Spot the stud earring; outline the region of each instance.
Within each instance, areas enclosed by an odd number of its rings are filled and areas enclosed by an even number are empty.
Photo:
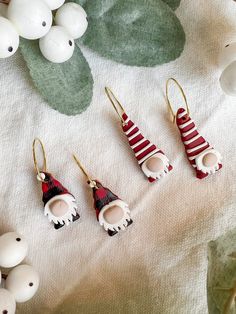
[[[59,229],[65,225],[69,225],[69,223],[78,220],[80,217],[77,211],[77,205],[74,196],[58,181],[49,173],[47,171],[46,153],[43,144],[40,139],[36,138],[33,142],[33,156],[34,164],[37,175],[37,179],[42,183],[42,187],[44,208],[44,214],[48,217],[49,221],[54,223],[55,229]],[[36,156],[36,143],[40,144],[43,156],[43,167],[40,171],[38,164]]]
[[[152,143],[142,135],[138,127],[129,118],[121,104],[110,89],[106,87],[105,91],[120,119],[122,124],[122,129],[128,139],[130,145],[141,169],[150,182],[153,182],[160,179],[173,169],[167,157],[156,145]]]
[[[91,179],[87,172],[75,155],[73,155],[75,161],[87,179],[88,185],[92,188],[94,201],[94,207],[96,211],[96,215],[100,225],[108,232],[109,236],[112,236],[116,234],[121,230],[126,230],[124,229],[133,223],[130,217],[130,211],[128,205],[123,201],[116,195],[107,188],[102,185],[99,181]]]
[[[181,135],[181,139],[185,147],[186,154],[189,161],[192,166],[196,171],[196,178],[202,179],[215,172],[222,168],[222,158],[219,152],[216,150],[200,135],[194,122],[189,115],[190,112],[186,96],[180,84],[173,78],[169,78],[166,83],[166,98],[167,104],[173,119],[173,123],[177,122],[176,123],[179,129]],[[187,109],[181,108],[178,109],[176,115],[172,107],[169,98],[169,85],[171,81],[175,83],[179,89],[183,97]]]

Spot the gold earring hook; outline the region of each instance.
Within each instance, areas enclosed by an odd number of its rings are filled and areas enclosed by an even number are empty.
[[[42,142],[39,138],[35,138],[33,142],[33,157],[35,169],[37,173],[38,179],[43,182],[45,178],[42,176],[42,172],[47,172],[47,166],[46,155],[43,143]],[[40,144],[43,155],[43,167],[41,171],[38,165],[36,154],[36,144],[38,143]]]
[[[109,99],[111,103],[119,117],[123,125],[125,125],[125,121],[122,116],[125,112],[125,111],[121,103],[120,102],[111,90],[110,88],[106,87],[105,88],[105,92]],[[121,113],[119,112],[120,109]],[[119,110],[118,109],[119,107]]]
[[[166,83],[166,98],[167,104],[171,114],[172,114],[173,119],[173,123],[175,123],[176,118],[176,114],[174,112],[169,99],[169,92],[168,94],[169,85],[170,81],[173,81],[178,87],[182,95],[186,106],[187,111],[188,115],[190,112],[186,96],[183,89],[177,80],[173,78],[169,78]]]
[[[84,167],[76,156],[73,153],[73,157],[76,163],[79,167],[87,179],[90,186],[90,187],[95,188],[97,188],[97,185],[95,181],[91,179],[91,178],[88,174],[88,173],[85,169]]]

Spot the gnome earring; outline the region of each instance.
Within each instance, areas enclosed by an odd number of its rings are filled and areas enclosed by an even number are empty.
[[[121,230],[126,230],[124,229],[133,223],[130,217],[130,211],[128,205],[117,196],[111,192],[108,188],[102,186],[102,185],[99,181],[91,179],[87,172],[82,165],[75,155],[73,156],[77,164],[87,179],[87,182],[92,189],[93,193],[94,203],[94,207],[96,211],[97,219],[102,227],[103,226],[110,236],[117,234]]]
[[[62,186],[60,182],[55,179],[51,174],[47,172],[47,167],[45,149],[40,139],[36,138],[33,142],[33,156],[35,168],[37,174],[37,178],[42,184],[44,211],[45,216],[48,216],[49,221],[54,223],[55,229],[59,229],[65,225],[69,225],[70,222],[74,222],[80,218],[79,214],[77,212],[77,205],[74,197],[66,188]],[[42,150],[43,156],[43,170],[40,170],[38,164],[36,156],[36,143],[39,143]]]
[[[172,168],[167,157],[157,146],[153,144],[142,135],[138,127],[130,120],[121,104],[110,89],[106,87],[105,91],[107,95],[119,117],[121,121],[123,131],[127,137],[130,145],[134,153],[139,165],[146,176],[150,182],[153,182],[160,179],[173,169]]]
[[[194,122],[189,115],[189,109],[185,93],[180,85],[174,78],[167,79],[166,88],[166,98],[168,107],[173,118],[173,123],[177,122],[176,123],[179,129],[181,135],[181,139],[185,147],[186,154],[188,158],[190,163],[196,171],[197,178],[202,179],[215,172],[222,168],[222,158],[219,152],[214,149],[198,132]],[[187,109],[179,108],[176,115],[173,110],[169,98],[168,90],[169,88],[169,84],[171,81],[175,83],[180,90],[184,100]]]

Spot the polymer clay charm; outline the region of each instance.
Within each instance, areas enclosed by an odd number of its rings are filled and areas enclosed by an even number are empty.
[[[76,162],[84,174],[88,178],[87,182],[93,191],[94,205],[96,212],[97,219],[100,225],[107,231],[110,236],[117,234],[120,230],[124,230],[133,222],[130,216],[130,211],[128,205],[123,201],[120,198],[107,188],[102,185],[99,181],[91,179],[78,159],[74,156]]]
[[[131,120],[129,118],[121,104],[114,95],[110,89],[106,87],[105,91],[115,110],[121,119],[123,132],[124,132],[128,139],[129,144],[134,153],[135,156],[141,169],[150,182],[153,182],[160,179],[170,172],[173,168],[170,164],[169,160],[160,148],[159,148],[143,136],[140,130],[135,123]]]
[[[174,118],[173,120],[177,125],[179,129],[181,135],[181,139],[184,145],[187,157],[190,163],[195,170],[197,178],[202,179],[206,177],[211,174],[213,174],[217,171],[222,168],[222,158],[219,152],[215,149],[200,135],[194,122],[189,115],[189,108],[187,102],[186,97],[182,88],[179,84],[175,79],[172,78],[167,81],[166,90],[167,102],[170,110]],[[176,116],[175,115],[170,104],[168,93],[168,84],[171,80],[175,82],[180,89],[185,101],[187,109],[182,108],[178,108]]]
[[[58,181],[49,173],[46,170],[46,157],[44,148],[42,143],[39,139],[35,139],[33,145],[33,154],[35,167],[37,174],[37,178],[42,184],[43,197],[44,209],[44,214],[48,217],[49,221],[54,223],[55,229],[58,229],[66,225],[79,219],[80,217],[77,211],[77,206],[76,201],[73,195]],[[36,142],[40,143],[43,152],[44,160],[44,171],[39,170],[36,158],[35,147]]]

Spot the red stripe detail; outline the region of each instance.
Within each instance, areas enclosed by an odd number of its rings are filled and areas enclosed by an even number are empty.
[[[131,128],[134,124],[130,119],[127,124],[123,126],[123,131],[126,132]]]
[[[180,129],[181,134],[182,134],[191,130],[195,125],[195,124],[193,121],[192,123],[182,129]]]
[[[187,141],[199,134],[197,130],[194,131],[188,135],[184,137],[182,135],[182,139],[183,143],[185,141]]]
[[[146,150],[144,152],[137,156],[136,157],[138,161],[140,160],[150,153],[156,149],[156,147],[154,144]]]
[[[139,145],[135,148],[134,149],[135,154],[136,153],[140,151],[142,149],[149,144],[151,143],[149,142],[151,141],[147,140],[145,141]]]
[[[133,135],[139,131],[139,129],[140,128],[136,127],[128,134],[127,133],[127,137],[129,137]]]
[[[199,154],[204,151],[208,148],[209,148],[210,145],[208,143],[206,146],[195,151],[189,154],[187,154],[188,157],[192,157]]]
[[[141,133],[139,134],[130,141],[129,142],[130,146],[132,146],[136,144],[138,142],[144,138],[142,134]]]
[[[204,144],[202,143],[206,142],[204,138],[203,137],[199,137],[199,138],[187,145],[185,145],[186,150],[187,149],[191,149],[197,147],[199,145]]]

